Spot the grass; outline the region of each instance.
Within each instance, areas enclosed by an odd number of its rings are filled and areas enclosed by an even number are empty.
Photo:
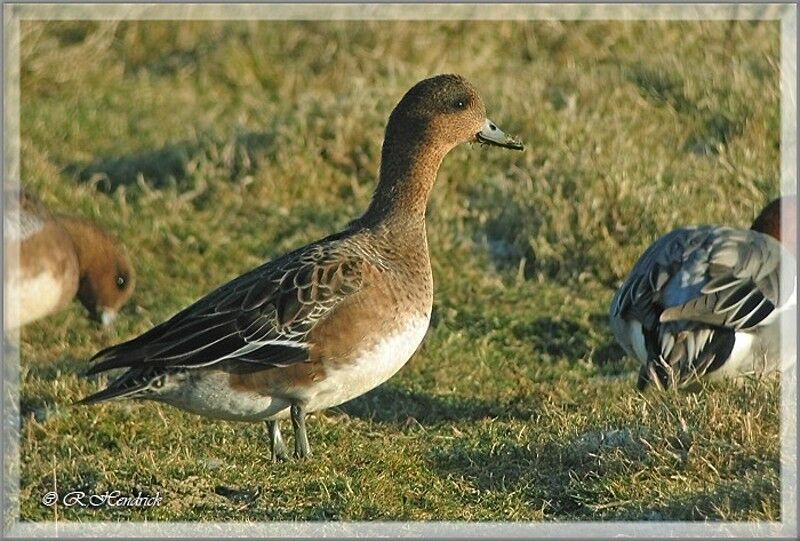
[[[24,328],[21,338],[21,518],[33,520],[169,520],[780,520],[779,386],[773,382],[708,385],[692,392],[638,393],[634,387],[635,364],[614,344],[605,316],[611,295],[642,250],[660,235],[679,225],[704,222],[746,226],[779,188],[779,22],[721,22],[51,22],[22,22],[21,147],[23,181],[51,207],[96,219],[124,239],[138,271],[137,291],[113,329],[100,329],[86,319],[80,305]],[[271,464],[262,426],[205,420],[156,404],[116,403],[85,409],[69,405],[101,384],[80,377],[95,350],[141,333],[213,288],[259,263],[341,227],[365,208],[374,187],[384,122],[394,104],[410,85],[430,74],[451,71],[465,75],[481,89],[493,121],[529,144],[524,154],[465,145],[446,157],[429,208],[429,232],[436,286],[432,325],[421,349],[400,373],[372,393],[310,419],[312,461]],[[162,494],[163,504],[154,508],[47,508],[39,500],[52,489]]]

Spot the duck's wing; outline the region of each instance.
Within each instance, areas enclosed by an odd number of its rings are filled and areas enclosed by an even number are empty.
[[[741,230],[729,228],[713,228],[703,244],[686,254],[687,258],[676,275],[667,282],[662,294],[664,309],[660,316],[660,322],[679,321],[693,321],[738,331],[751,329],[764,321],[777,307],[785,303],[790,292],[781,287],[781,262],[791,265],[790,274],[794,275],[794,260],[776,239],[751,230]]]
[[[712,371],[723,364],[732,350],[735,331],[751,329],[765,320],[785,299],[780,296],[780,264],[785,252],[777,241],[754,231],[712,226],[677,229],[661,238],[645,251],[613,299],[610,312],[612,328],[618,340],[629,353],[634,353],[643,363],[643,370],[652,370],[654,364],[660,366],[659,370],[671,367],[678,369],[680,381],[692,375]],[[640,375],[640,385],[647,374]],[[640,344],[638,353],[634,344]]]
[[[365,261],[356,251],[347,249],[342,243],[322,241],[299,250],[255,269],[229,282],[153,329],[134,339],[99,352],[92,360],[96,362],[89,374],[122,367],[142,369],[193,368],[208,366],[227,360],[263,367],[277,367],[305,361],[309,356],[309,334],[316,325],[330,314],[331,310],[361,287]]]
[[[662,299],[663,291],[670,279],[677,274],[684,260],[684,254],[696,248],[697,242],[704,232],[689,228],[675,230],[650,245],[637,261],[626,279],[615,294],[610,307],[610,318],[611,326],[617,340],[630,355],[642,361],[654,354],[660,315],[664,308]]]

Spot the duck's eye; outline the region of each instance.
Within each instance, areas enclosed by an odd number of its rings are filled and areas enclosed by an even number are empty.
[[[457,99],[453,102],[453,106],[457,109],[464,109],[466,106],[466,101],[463,99]]]
[[[127,281],[125,277],[121,275],[118,275],[116,279],[116,284],[117,288],[121,290],[125,288]]]

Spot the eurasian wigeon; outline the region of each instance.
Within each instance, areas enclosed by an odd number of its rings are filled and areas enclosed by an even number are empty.
[[[18,255],[18,264],[7,267],[6,290],[8,296],[6,328],[12,330],[61,310],[76,296],[94,318],[105,324],[110,323],[120,308],[131,296],[134,286],[133,269],[120,243],[96,224],[80,218],[52,214],[38,199],[24,190],[6,190],[6,199],[10,205],[5,216],[5,235],[9,250]]]
[[[794,352],[781,352],[780,313],[796,314],[796,195],[773,200],[755,220],[750,231],[719,226],[702,226],[677,229],[659,239],[644,252],[613,299],[610,310],[611,324],[615,337],[627,353],[642,363],[637,384],[641,390],[653,381],[658,387],[681,386],[703,377],[716,378],[755,374],[775,373],[782,365],[791,364]],[[781,230],[781,213],[789,227]]]
[[[394,375],[415,352],[428,329],[432,307],[433,287],[425,224],[426,204],[444,156],[458,144],[473,141],[522,150],[522,145],[487,119],[483,102],[474,86],[458,75],[440,75],[419,82],[407,92],[390,115],[384,137],[378,185],[367,211],[340,232],[286,254],[231,281],[137,338],[97,353],[90,374],[123,367],[129,369],[101,391],[82,400],[87,404],[114,398],[154,399],[208,417],[231,420],[267,422],[273,459],[287,457],[287,452],[277,421],[290,415],[295,435],[295,456],[310,456],[305,424],[306,413],[336,406],[369,391]]]

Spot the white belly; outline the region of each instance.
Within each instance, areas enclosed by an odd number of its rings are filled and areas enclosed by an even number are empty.
[[[735,335],[733,348],[727,360],[716,370],[708,374],[709,379],[720,379],[754,373],[754,369],[760,357],[765,369],[768,358],[764,355],[760,355],[757,339],[755,335],[743,332],[737,332]]]
[[[797,318],[796,295],[793,291],[792,296],[782,307],[771,314],[760,324],[749,332],[736,332],[734,347],[728,359],[723,366],[710,374],[713,378],[728,377],[735,377],[739,375],[768,375],[777,371],[782,371],[794,365],[796,361],[796,336],[781,337],[783,332],[792,332]]]
[[[409,360],[422,341],[429,325],[429,317],[412,321],[405,329],[385,338],[354,362],[334,368],[326,368],[326,377],[321,381],[315,382],[297,396],[305,402],[307,412],[317,411],[338,405],[364,394],[389,379]],[[197,414],[218,419],[245,421],[256,421],[286,418],[289,414],[290,401],[286,398],[266,396],[257,392],[233,391],[229,385],[229,375],[222,371],[210,371],[186,372],[176,380],[169,381],[155,399]]]
[[[67,285],[50,273],[44,272],[33,277],[22,280],[16,277],[12,277],[7,284],[6,295],[6,324],[9,329],[17,328],[48,315],[60,309],[65,295],[69,293]],[[70,285],[69,289],[75,290],[74,285]]]
[[[287,400],[268,396],[255,392],[231,391],[229,384],[229,374],[217,371],[205,371],[196,373],[186,372],[179,382],[171,381],[166,384],[164,389],[155,399],[187,411],[210,418],[237,421],[258,421],[287,415],[290,404]]]
[[[326,378],[308,391],[307,411],[317,411],[338,405],[364,394],[391,378],[413,355],[421,343],[429,326],[429,317],[421,317],[411,322],[403,329],[390,336],[387,336],[355,362],[327,371]]]

